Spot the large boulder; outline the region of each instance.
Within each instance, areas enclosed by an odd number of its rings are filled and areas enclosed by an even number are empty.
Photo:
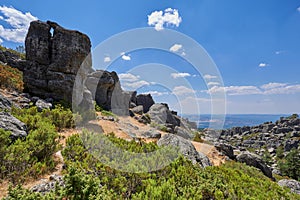
[[[216,149],[224,155],[233,160],[237,157],[234,155],[234,151],[232,146],[230,144],[222,143],[215,143],[215,145],[214,145]]]
[[[199,154],[196,150],[192,143],[190,141],[183,138],[179,136],[172,134],[167,134],[163,136],[157,141],[158,146],[169,146],[173,147],[178,148],[179,152],[180,153],[185,157],[190,160],[193,164],[197,164],[197,162],[200,166],[204,167],[208,165],[208,163],[206,157],[205,159],[203,154]]]
[[[273,179],[272,172],[270,169],[258,155],[248,152],[244,152],[240,154],[239,154],[236,158],[238,162],[245,163],[247,165],[260,169],[263,173],[265,175],[268,177]]]
[[[151,106],[155,103],[151,95],[152,94],[141,94],[137,96],[136,97],[136,102],[133,103],[136,103],[137,106],[143,106],[143,112],[146,113],[148,112]]]
[[[189,129],[184,128],[176,126],[174,130],[174,134],[175,134],[182,137],[186,139],[192,139],[194,136]]]
[[[279,181],[278,184],[282,187],[287,187],[291,189],[291,192],[295,193],[300,195],[300,182],[299,182],[295,180],[289,179],[283,179]]]
[[[19,138],[25,138],[27,135],[27,128],[25,124],[10,114],[6,112],[0,112],[0,129],[3,129],[11,132],[11,136],[10,137],[13,141]]]
[[[176,118],[169,109],[167,105],[165,104],[155,104],[151,106],[149,112],[148,112],[150,116],[152,122],[156,122],[155,123],[164,125],[166,124],[170,124],[175,128],[176,126],[180,126],[180,122],[179,118]]]
[[[26,37],[25,44],[27,65],[24,67],[23,72],[25,89],[32,94],[43,98],[47,98],[51,97],[55,100],[65,100],[71,103],[72,97],[73,87],[76,75],[82,63],[90,54],[91,42],[87,35],[84,34],[77,31],[69,30],[65,29],[57,24],[49,21],[45,22],[39,21],[34,21],[30,23],[29,30]],[[84,62],[87,66],[87,68],[91,66],[91,62]]]

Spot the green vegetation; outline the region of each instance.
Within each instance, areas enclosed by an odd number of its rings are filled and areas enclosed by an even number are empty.
[[[79,135],[75,135],[68,138],[66,147],[63,153],[64,158],[68,167],[65,172],[65,183],[66,187],[57,186],[55,190],[49,193],[44,196],[38,193],[34,193],[20,187],[10,188],[9,193],[9,200],[22,199],[105,199],[297,199],[298,195],[289,193],[287,189],[282,188],[273,182],[256,169],[240,163],[233,162],[229,162],[219,167],[208,167],[203,169],[187,160],[181,156],[175,160],[172,164],[158,171],[147,173],[131,173],[121,172],[104,165],[92,156],[84,147]],[[159,149],[154,143],[147,144],[143,143],[129,142],[110,135],[106,137],[121,148],[135,152],[147,152]]]
[[[280,161],[279,162],[279,167],[282,174],[289,177],[294,179],[300,181],[300,150],[298,149],[293,149],[286,155],[287,156]]]
[[[193,141],[202,143],[203,142],[205,141],[202,139],[203,134],[201,134],[201,133],[197,131],[197,132],[194,133],[194,137]]]
[[[23,83],[23,76],[22,72],[17,69],[6,65],[1,65],[0,63],[0,88],[11,90],[15,90],[20,92],[22,91],[24,86]]]
[[[166,126],[161,124],[158,124],[154,122],[151,122],[150,126],[159,130],[164,131],[162,132],[167,132],[168,130]]]
[[[20,59],[25,59],[25,50],[23,46],[19,46],[15,48],[17,49],[15,50],[8,48],[5,47],[0,45],[0,50],[3,51],[7,51],[20,57]]]

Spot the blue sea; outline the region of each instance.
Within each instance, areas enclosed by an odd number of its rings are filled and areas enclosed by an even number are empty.
[[[274,122],[280,119],[280,117],[286,117],[290,115],[280,114],[229,114],[227,115],[226,115],[224,124],[223,128],[226,129],[233,127],[252,126],[258,125],[263,123],[266,122],[270,122],[270,121]],[[191,121],[197,122],[198,126],[198,128],[208,128],[212,118],[210,114],[205,114],[200,116],[198,115],[183,115],[184,118],[188,118]]]

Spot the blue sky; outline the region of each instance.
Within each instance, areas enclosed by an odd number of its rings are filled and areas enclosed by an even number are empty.
[[[0,41],[5,46],[13,48],[24,40],[24,36],[29,21],[35,19],[55,21],[66,28],[78,30],[87,34],[90,38],[94,47],[115,34],[135,28],[152,27],[161,32],[168,28],[184,34],[192,38],[206,50],[218,68],[221,82],[216,81],[213,74],[200,74],[184,59],[189,48],[179,41],[174,41],[174,46],[169,48],[169,52],[149,49],[131,52],[118,52],[120,57],[113,62],[110,54],[100,55],[105,64],[109,64],[108,70],[116,70],[120,75],[123,87],[127,89],[136,89],[140,92],[151,92],[156,100],[160,102],[168,102],[171,108],[179,110],[183,113],[211,113],[211,101],[218,101],[218,99],[210,100],[212,95],[222,90],[226,92],[226,105],[227,113],[274,113],[278,114],[300,113],[300,2],[295,0],[280,1],[276,0],[251,1],[227,0],[167,1],[130,0],[126,1],[115,0],[107,1],[94,0],[86,1],[51,1],[29,0],[25,1],[13,0],[2,0],[0,4]],[[163,80],[167,76],[172,82],[169,87],[159,85],[159,80],[151,81],[153,77]],[[160,73],[160,67],[164,68],[167,66],[173,70]],[[161,63],[161,67],[153,65],[147,68],[146,63]],[[144,72],[139,66],[144,66]]]

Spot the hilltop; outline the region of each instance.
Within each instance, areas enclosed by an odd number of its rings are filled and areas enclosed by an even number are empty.
[[[263,150],[252,151],[257,142],[265,141],[265,146],[272,155],[279,150],[280,144],[284,143],[283,161],[290,151],[299,148],[298,128],[299,120],[296,116],[286,119],[281,119],[277,124],[269,123],[256,127],[238,128],[222,131],[219,138],[211,138],[213,130],[207,130],[202,133],[197,130],[196,124],[178,116],[176,111],[171,111],[167,103],[156,103],[150,94],[138,94],[134,91],[123,91],[117,73],[92,69],[91,50],[90,40],[86,34],[66,29],[53,22],[33,21],[30,26],[25,42],[26,56],[20,56],[6,50],[0,50],[1,78],[0,102],[1,172],[1,197],[8,195],[6,199],[176,199],[221,199],[274,198],[295,199],[299,198],[299,182],[283,178],[281,173],[275,173],[278,168],[270,167],[268,162],[260,157]],[[113,151],[108,152],[104,148],[108,140],[128,153],[124,155]],[[154,157],[150,156],[142,159],[129,159],[131,155],[150,153],[157,152]],[[166,145],[176,150],[176,156],[169,165],[163,166],[169,161],[167,155],[174,153],[172,149],[163,150]],[[94,147],[100,155],[106,154],[99,159],[91,150]],[[149,167],[160,167],[157,171],[142,171]],[[15,186],[23,183],[23,187],[14,187],[8,188],[9,182]],[[73,94],[73,84],[79,93]],[[121,171],[116,169],[122,163]],[[274,152],[269,149],[274,147]],[[285,135],[280,135],[284,131]]]

